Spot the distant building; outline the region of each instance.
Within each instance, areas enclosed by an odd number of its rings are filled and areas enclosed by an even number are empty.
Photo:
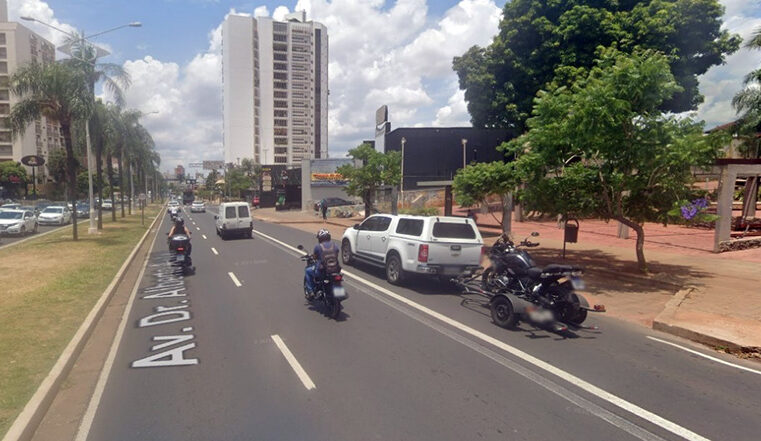
[[[178,165],[175,169],[175,175],[174,177],[179,180],[183,180],[185,177],[185,169],[182,165]]]
[[[18,102],[18,98],[11,94],[9,88],[10,76],[20,67],[32,62],[51,63],[55,61],[55,46],[37,34],[17,22],[8,22],[7,0],[0,0],[0,161],[19,161],[25,155],[39,155],[47,160],[50,152],[63,147],[64,141],[58,124],[43,117],[28,126],[26,130],[14,140],[12,136],[9,118],[11,108]],[[51,179],[46,166],[37,169],[37,177],[39,184]],[[31,176],[31,168],[27,167],[28,171]]]
[[[328,38],[326,26],[306,19],[305,11],[287,15],[283,23],[270,18],[229,15],[224,22],[222,29],[224,101],[223,120],[225,163],[233,163],[238,159],[249,158],[260,164],[299,165],[304,158],[327,158],[328,106]]]

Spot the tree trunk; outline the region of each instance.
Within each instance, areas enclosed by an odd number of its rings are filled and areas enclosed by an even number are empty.
[[[503,233],[510,233],[511,231],[512,220],[513,204],[513,196],[512,192],[509,192],[499,197],[502,199],[502,229]]]
[[[123,153],[120,153],[117,159],[118,163],[120,188],[120,196],[121,214],[122,219],[125,217],[124,196],[125,183],[123,169]]]
[[[102,186],[102,172],[103,174],[102,165],[102,154],[103,150],[102,141],[99,141],[99,144],[96,148],[95,154],[96,158],[96,168],[97,178],[96,182],[98,186],[98,202],[99,200],[97,211],[98,220],[97,221],[97,230],[103,230],[102,215],[102,208],[101,208],[103,197]]]
[[[69,183],[68,187],[68,198],[72,204],[72,214],[71,219],[73,230],[73,240],[78,241],[77,215],[76,210],[77,179],[76,172],[76,161],[73,150],[70,124],[66,123],[62,123],[61,128],[64,138],[64,142],[67,155],[66,170]]]
[[[634,230],[637,234],[636,243],[636,251],[638,266],[641,272],[648,273],[648,269],[644,253],[644,248],[645,234],[643,226],[635,222],[623,217],[616,217],[615,219]]]
[[[111,211],[112,217],[112,221],[116,223],[116,201],[114,195],[113,171],[112,160],[113,159],[111,153],[108,153],[107,158],[107,170],[110,192],[110,197],[112,201],[112,207]]]
[[[128,207],[128,214],[132,216],[132,210],[133,196],[132,192],[133,184],[133,177],[132,173],[133,173],[132,161],[128,159],[127,164],[127,173],[129,180],[128,187],[129,193],[128,202],[129,200]]]

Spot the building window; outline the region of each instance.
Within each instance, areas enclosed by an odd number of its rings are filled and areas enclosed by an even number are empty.
[[[283,43],[273,43],[273,49],[274,51],[287,52],[288,48],[288,45]]]
[[[274,63],[273,66],[274,70],[283,70],[287,71],[288,69],[288,67],[286,63]]]
[[[0,87],[4,87],[5,88],[9,87],[9,76],[5,75],[0,75]]]
[[[0,145],[0,155],[7,156],[11,156],[12,154],[12,145]]]
[[[274,98],[288,98],[288,92],[284,91],[274,91]]]
[[[10,105],[6,103],[0,103],[0,114],[7,115],[10,113]]]
[[[274,41],[285,42],[287,41],[287,36],[284,34],[273,34],[273,39]]]
[[[7,132],[0,132],[0,142],[8,143],[12,142],[11,132],[9,131],[5,131]]]
[[[286,82],[283,82],[275,81],[273,85],[274,85],[274,88],[285,89],[289,88],[288,87]]]
[[[274,72],[273,75],[275,80],[287,80],[288,78],[288,74],[285,72]]]
[[[285,128],[275,128],[274,131],[274,135],[277,136],[287,136],[288,134],[288,130]]]
[[[279,53],[275,53],[273,56],[274,60],[281,61],[287,61],[288,57],[287,58],[287,54]]]
[[[6,43],[6,34],[4,33],[0,33],[0,44],[5,45]]]
[[[281,156],[275,156],[275,163],[280,163],[284,164],[287,163],[287,157]]]
[[[10,118],[8,117],[0,117],[0,129],[10,129],[11,127],[10,122]]]
[[[5,101],[9,101],[9,90],[7,89],[0,89],[0,100]]]
[[[7,62],[3,61],[1,62],[0,63],[0,73],[5,74],[9,73],[8,72],[8,66]]]
[[[0,47],[0,59],[7,59],[7,48],[4,47]]]
[[[287,120],[283,119],[275,119],[274,122],[274,126],[279,127],[287,127],[288,123]]]
[[[286,23],[280,22],[274,22],[273,25],[273,31],[275,32],[282,33],[286,33],[288,29],[288,25]]]
[[[280,154],[287,155],[287,147],[276,147],[274,148],[275,154]]]
[[[287,118],[288,114],[287,110],[275,110],[274,112],[274,116],[277,117],[283,118]]]
[[[288,108],[288,104],[287,101],[274,101],[274,108]]]
[[[288,143],[288,142],[287,138],[274,138],[274,141],[275,145],[287,145]]]

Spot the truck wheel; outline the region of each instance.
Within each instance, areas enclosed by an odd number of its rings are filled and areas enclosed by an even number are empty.
[[[390,254],[387,259],[386,266],[386,278],[388,282],[394,285],[400,285],[404,281],[405,277],[405,272],[402,266],[401,260],[397,254]]]
[[[514,312],[512,305],[508,299],[501,295],[494,298],[491,302],[490,306],[492,319],[495,324],[501,327],[506,328],[514,327],[517,322],[517,317]]]
[[[342,241],[341,253],[341,257],[343,265],[350,265],[353,263],[354,259],[352,254],[350,241],[347,238]]]

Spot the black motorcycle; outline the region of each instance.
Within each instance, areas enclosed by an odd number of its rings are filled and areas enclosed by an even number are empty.
[[[527,251],[519,247],[532,248],[540,244],[530,242],[527,237],[517,245],[506,235],[502,235],[488,253],[492,265],[482,273],[482,288],[494,292],[509,292],[553,313],[556,320],[579,327],[586,319],[588,311],[605,312],[603,305],[595,305],[591,308],[585,298],[575,291],[585,288],[582,278],[583,269],[575,266],[551,264],[543,268],[538,266]],[[531,235],[538,236],[538,232]]]
[[[317,277],[315,281],[315,293],[310,295],[306,281],[306,273],[304,281],[304,291],[305,297],[310,303],[315,302],[322,302],[326,308],[328,316],[334,319],[337,319],[342,309],[341,302],[347,299],[348,295],[342,285],[343,277],[340,272],[323,274],[322,277]],[[310,254],[306,254],[300,258],[306,262],[306,267],[310,267],[316,263],[314,257]],[[298,249],[303,251],[304,247],[298,244]]]
[[[182,233],[183,234],[174,234],[169,239],[169,249],[173,256],[174,262],[183,269],[183,273],[191,273],[195,272],[195,267],[193,267],[190,255],[188,254],[190,249],[190,239],[186,234]]]

